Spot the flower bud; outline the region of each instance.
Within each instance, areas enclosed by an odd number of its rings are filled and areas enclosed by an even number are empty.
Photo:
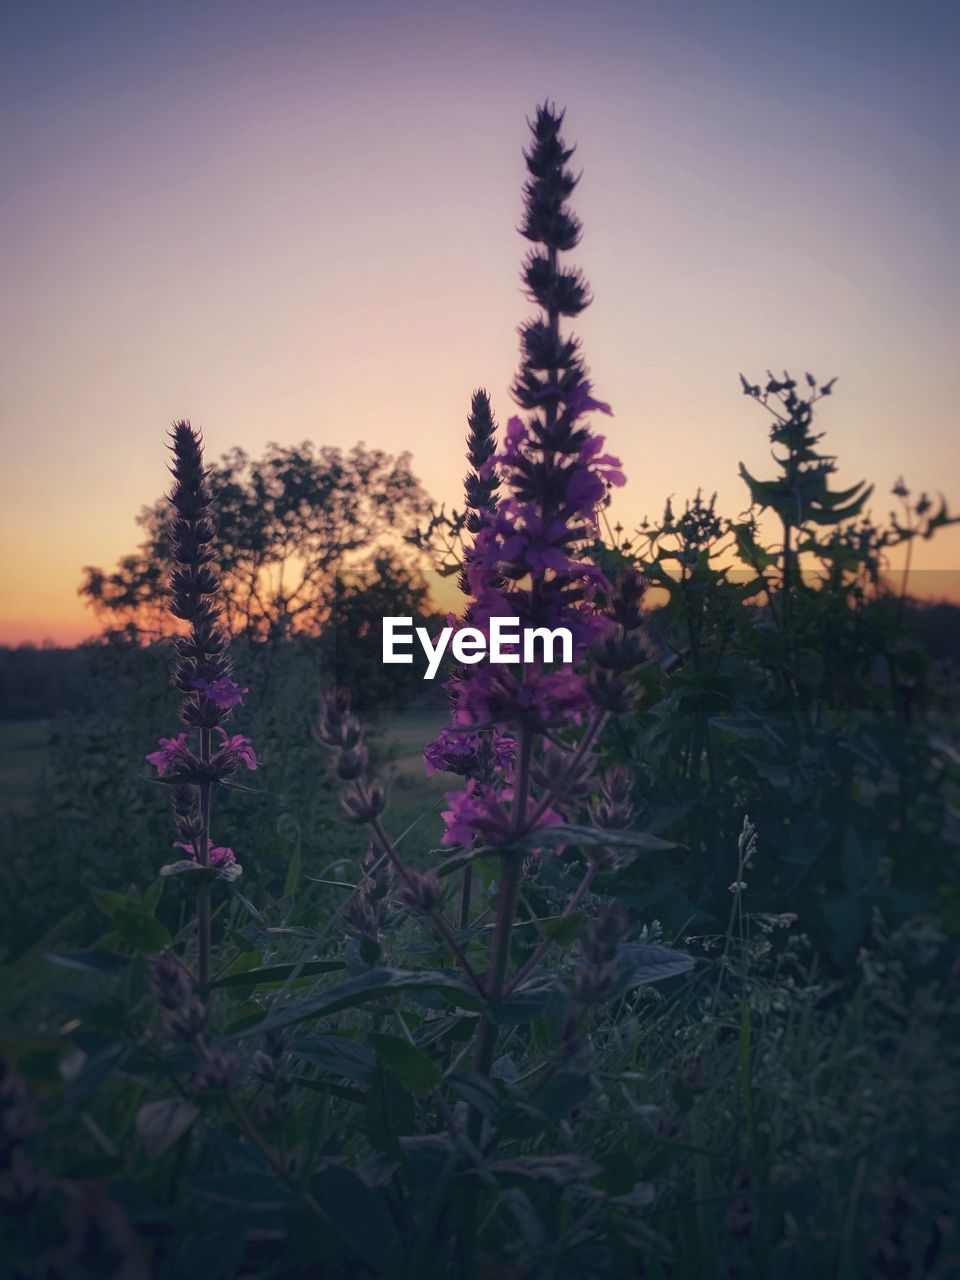
[[[365,773],[368,763],[368,753],[366,747],[361,743],[353,747],[345,748],[337,753],[335,764],[337,776],[343,781],[354,781]]]
[[[219,1047],[210,1051],[207,1057],[193,1073],[190,1083],[192,1092],[200,1094],[208,1094],[222,1092],[230,1088],[234,1082],[240,1066],[240,1058],[235,1050],[225,1047]]]
[[[621,675],[612,673],[602,668],[594,672],[588,682],[588,691],[595,704],[601,709],[614,714],[626,714],[633,708],[636,698],[626,679]]]
[[[164,1020],[168,1034],[174,1039],[188,1041],[192,1040],[204,1030],[207,1022],[208,1011],[206,1006],[196,995],[192,995],[177,1008],[167,1013]]]
[[[381,783],[377,780],[373,780],[364,787],[359,786],[341,797],[341,802],[351,820],[360,823],[369,823],[375,820],[384,810],[386,803],[386,796]]]
[[[153,993],[160,1004],[167,1010],[176,1010],[183,1006],[193,994],[194,982],[192,975],[180,959],[172,951],[166,950],[150,959],[148,966],[148,982]]]
[[[441,897],[441,884],[438,876],[434,872],[422,873],[410,869],[403,884],[397,890],[397,900],[414,915],[426,915],[433,911]]]
[[[587,923],[582,940],[582,946],[585,958],[594,966],[606,965],[614,959],[618,945],[624,936],[629,926],[629,918],[626,911],[620,906],[611,904],[604,907],[597,917]]]

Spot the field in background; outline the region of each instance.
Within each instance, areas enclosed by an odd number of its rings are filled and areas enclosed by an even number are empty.
[[[50,734],[50,722],[46,720],[0,721],[0,816],[25,815],[31,811],[38,788],[49,760]]]

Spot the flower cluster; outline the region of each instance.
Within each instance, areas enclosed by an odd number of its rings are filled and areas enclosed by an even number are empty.
[[[499,789],[470,779],[461,791],[449,793],[446,798],[451,808],[442,814],[446,829],[442,842],[445,846],[468,845],[475,836],[481,843],[495,847],[508,845],[516,838],[517,822],[513,804],[515,797],[514,789],[511,785]],[[526,832],[564,825],[561,815],[552,807],[539,805],[532,796],[527,795],[523,827]]]
[[[479,733],[497,726],[516,726],[518,734],[539,734],[582,720],[594,704],[593,689],[581,668],[586,651],[608,639],[616,626],[599,606],[599,597],[612,591],[598,566],[589,561],[588,548],[597,538],[598,509],[613,487],[625,483],[619,460],[604,450],[604,437],[590,430],[589,414],[611,414],[610,406],[594,396],[576,339],[561,334],[560,319],[578,314],[590,303],[589,291],[580,271],[559,266],[559,256],[579,241],[580,224],[565,204],[578,181],[567,165],[572,153],[560,136],[563,116],[544,104],[532,122],[533,143],[525,157],[529,175],[522,232],[534,244],[522,271],[528,296],[542,311],[521,327],[522,364],[511,391],[526,416],[510,418],[501,449],[479,464],[479,480],[496,477],[501,489],[498,504],[476,522],[474,543],[465,556],[464,575],[473,599],[468,611],[470,624],[486,632],[492,617],[517,617],[521,627],[569,628],[575,644],[575,662],[568,665],[525,664],[507,667],[485,663],[458,670],[448,683],[454,731],[474,730],[459,747],[449,731],[426,749],[427,766],[446,768],[468,777],[467,790],[448,796],[446,843],[495,842],[509,831],[529,830],[527,815],[503,809],[516,783],[515,750],[499,763],[505,786],[498,790],[490,776],[482,777],[470,755]],[[547,814],[532,806],[541,825]]]
[[[465,777],[491,781],[496,774],[506,771],[514,762],[516,754],[516,741],[496,727],[490,734],[471,733],[445,727],[435,740],[423,752],[428,776],[440,771],[451,772]]]
[[[218,598],[221,582],[215,559],[212,501],[204,467],[201,436],[186,420],[173,424],[172,441],[174,487],[169,499],[173,510],[171,535],[173,562],[170,611],[189,628],[175,639],[177,662],[173,683],[183,694],[179,715],[187,730],[174,737],[160,738],[158,749],[145,756],[160,777],[174,783],[174,821],[178,839],[173,844],[203,866],[230,867],[235,876],[241,871],[231,848],[211,842],[209,825],[210,787],[241,769],[256,770],[259,764],[251,739],[241,733],[229,733],[223,724],[248,691],[233,679],[227,635],[221,623]]]

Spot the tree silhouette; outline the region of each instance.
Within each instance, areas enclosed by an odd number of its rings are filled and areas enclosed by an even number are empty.
[[[235,448],[210,469],[210,484],[215,500],[218,545],[224,584],[224,616],[231,634],[256,639],[285,639],[294,634],[318,634],[330,616],[338,574],[348,571],[355,576],[389,561],[393,576],[415,573],[416,558],[405,539],[429,509],[429,499],[410,468],[410,454],[395,456],[358,444],[347,452],[307,441],[295,446],[269,445],[261,459]],[[169,504],[162,500],[143,510],[137,520],[147,535],[136,552],[121,558],[113,572],[87,566],[79,591],[104,622],[158,635],[170,628],[166,610],[171,560]]]

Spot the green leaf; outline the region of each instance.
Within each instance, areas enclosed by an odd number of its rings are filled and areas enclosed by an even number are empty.
[[[116,931],[126,945],[139,954],[149,954],[157,952],[170,945],[171,936],[165,925],[141,909],[137,908],[126,913],[118,913],[113,922]]]
[[[689,972],[694,966],[694,959],[687,954],[659,944],[621,944],[617,950],[617,965],[621,975],[616,985],[619,994],[638,986],[651,984]]]
[[[482,1006],[476,993],[463,982],[452,976],[436,971],[412,971],[387,968],[378,968],[349,979],[307,1000],[272,1014],[256,1028],[258,1033],[320,1017],[368,1003],[381,997],[408,991],[436,992],[454,1005],[476,1011]]]
[[[544,935],[560,946],[567,946],[579,937],[583,929],[586,917],[584,912],[576,912],[569,915],[557,917],[541,922]]]
[[[435,1188],[446,1174],[452,1170],[456,1149],[450,1136],[445,1133],[418,1136],[414,1135],[401,1137],[399,1144],[406,1169],[412,1180],[420,1187]]]
[[[113,952],[98,950],[84,950],[62,949],[56,952],[44,953],[44,958],[52,963],[63,967],[105,976],[118,976],[130,965],[130,958]]]
[[[677,843],[645,832],[626,830],[607,830],[571,824],[560,826],[538,828],[516,843],[518,847],[541,847],[545,845],[586,846],[598,846],[631,849],[641,852],[658,852],[678,848]]]
[[[191,859],[183,859],[175,862],[161,866],[159,870],[159,876],[166,878],[180,876],[189,876],[199,881],[205,880],[212,881],[219,877],[219,869],[211,866],[205,867]]]
[[[366,1038],[383,1066],[392,1073],[407,1090],[416,1097],[425,1094],[440,1084],[442,1077],[439,1067],[421,1050],[401,1037],[383,1033],[370,1033]]]
[[[147,1159],[151,1161],[157,1160],[189,1130],[200,1113],[199,1107],[179,1096],[143,1104],[137,1113],[135,1123],[136,1131],[142,1142]]]
[[[532,1021],[546,1014],[551,1004],[562,998],[562,991],[555,973],[542,971],[533,974],[510,994],[495,1008],[490,1010],[490,1019],[500,1026],[521,1025]]]
[[[376,1055],[368,1045],[341,1036],[331,1035],[316,1035],[294,1039],[289,1047],[293,1056],[317,1066],[332,1075],[351,1079],[367,1085],[376,1063]]]
[[[392,1274],[400,1252],[400,1237],[384,1196],[370,1187],[355,1173],[343,1165],[331,1164],[313,1181],[314,1192],[337,1232],[358,1259],[380,1275]]]
[[[479,1174],[491,1174],[507,1182],[526,1181],[548,1182],[556,1186],[564,1186],[577,1181],[588,1181],[598,1176],[602,1171],[600,1166],[586,1156],[559,1153],[551,1156],[526,1155],[491,1162],[475,1171]]]
[[[97,906],[107,917],[112,919],[117,912],[130,904],[131,900],[127,895],[114,891],[102,889],[94,889],[92,895]]]
[[[447,1078],[447,1082],[456,1093],[487,1118],[492,1118],[500,1105],[500,1097],[496,1085],[488,1078],[475,1071],[468,1069],[460,1069],[451,1073]]]
[[[344,961],[331,959],[311,961],[301,965],[281,964],[257,967],[246,971],[227,975],[211,983],[211,988],[226,987],[232,988],[254,986],[270,983],[281,983],[296,971],[299,977],[308,977],[318,974],[343,970],[346,966]]]
[[[185,1179],[184,1184],[187,1191],[202,1198],[238,1207],[250,1212],[275,1212],[296,1208],[299,1202],[292,1192],[275,1176],[262,1172],[239,1172],[227,1174],[198,1175]]]

